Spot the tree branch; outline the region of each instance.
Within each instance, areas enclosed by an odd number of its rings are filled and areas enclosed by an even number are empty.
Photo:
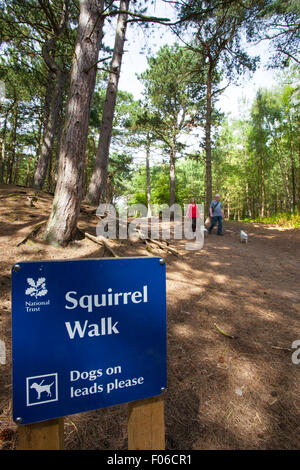
[[[169,25],[171,20],[168,18],[158,18],[160,17],[147,16],[130,11],[122,10],[114,10],[114,11],[103,13],[102,16],[107,17],[115,16],[121,14],[125,14],[133,18],[134,19],[128,20],[127,19],[127,23],[132,22],[136,22],[140,21],[145,22],[151,22]]]
[[[44,0],[38,0],[38,2],[45,13],[46,17],[48,18],[49,22],[51,25],[54,32],[56,31],[58,27],[57,23],[53,14],[50,6],[49,5],[47,6],[45,4]],[[49,6],[49,9],[48,11],[48,7]]]
[[[98,64],[112,58],[112,56],[107,56],[109,57],[106,57],[97,61],[96,63],[92,64],[89,68],[84,70],[85,73],[87,73],[94,67],[98,65],[96,64]],[[114,73],[113,71],[109,71],[109,72],[113,72]]]
[[[290,53],[285,50],[283,50],[279,48],[278,47],[277,52],[279,52],[286,55],[296,62],[296,63],[300,64],[300,61]]]

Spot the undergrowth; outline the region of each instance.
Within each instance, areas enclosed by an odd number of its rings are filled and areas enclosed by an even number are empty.
[[[276,224],[281,226],[295,228],[300,227],[300,212],[296,212],[298,213],[281,213],[266,217],[257,217],[253,219],[251,218],[246,218],[245,217],[244,222],[254,222],[270,224]]]

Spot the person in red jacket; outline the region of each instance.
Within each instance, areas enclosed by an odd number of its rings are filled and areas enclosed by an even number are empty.
[[[195,198],[191,198],[190,200],[190,204],[188,206],[187,216],[192,219],[192,231],[194,232],[196,231],[196,227],[197,219],[199,216],[199,212],[197,206],[197,205],[195,202]]]

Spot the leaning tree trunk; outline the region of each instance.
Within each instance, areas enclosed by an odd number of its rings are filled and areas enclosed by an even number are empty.
[[[75,51],[70,80],[70,91],[67,106],[65,122],[60,149],[58,179],[52,209],[47,226],[45,237],[48,241],[64,245],[70,241],[76,236],[78,219],[82,197],[85,154],[91,105],[96,81],[98,57],[102,35],[104,16],[103,17],[104,0],[81,0],[78,29],[75,46]]]
[[[104,105],[101,125],[99,141],[94,170],[90,182],[86,199],[91,204],[96,205],[100,202],[105,202],[106,186],[108,164],[114,114],[117,96],[118,87],[126,34],[127,19],[128,15],[127,13],[130,0],[120,0],[120,13],[118,17],[113,56],[111,64],[105,100]]]

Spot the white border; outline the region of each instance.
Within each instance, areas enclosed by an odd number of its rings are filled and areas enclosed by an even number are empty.
[[[47,374],[38,376],[26,377],[26,406],[31,406],[58,401],[58,375],[57,373],[53,373],[51,374]],[[55,398],[52,398],[48,400],[36,402],[37,403],[29,403],[29,395],[30,391],[29,386],[29,380],[34,379],[49,377],[50,376],[55,377]]]

